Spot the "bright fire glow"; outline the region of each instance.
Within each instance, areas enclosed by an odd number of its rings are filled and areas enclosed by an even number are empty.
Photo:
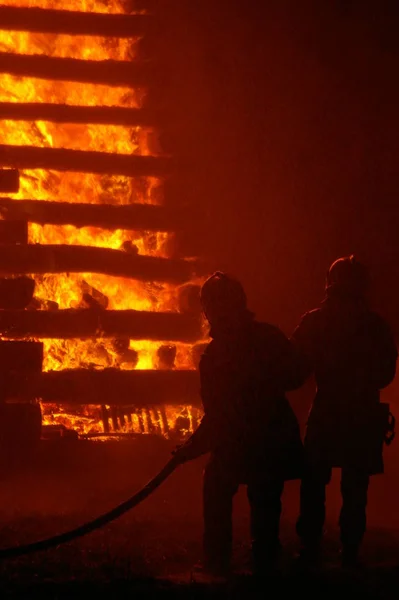
[[[4,132],[1,143],[13,145],[24,145],[53,148],[64,148],[74,150],[84,150],[125,154],[149,154],[146,143],[147,133],[138,127],[129,129],[125,127],[104,125],[63,124],[62,129],[58,123],[47,123],[42,121],[30,122],[19,122],[17,131],[13,121],[3,120],[2,125]]]
[[[143,91],[120,87],[109,88],[105,85],[75,82],[72,87],[69,82],[44,80],[27,77],[19,77],[7,74],[0,74],[0,100],[10,102],[52,102],[62,104],[86,106],[117,106],[139,108],[143,100]]]
[[[61,370],[65,368],[75,369],[80,368],[100,369],[105,368],[116,368],[127,370],[140,369],[144,370],[157,368],[156,352],[163,342],[156,341],[130,340],[128,352],[119,352],[116,340],[98,339],[95,344],[89,340],[43,340],[45,352],[45,358],[44,371]],[[176,363],[178,369],[192,369],[192,363],[190,347],[181,342],[176,345]],[[65,356],[69,358],[65,366]],[[137,362],[135,352],[139,353]]]
[[[16,200],[23,199],[122,205],[134,202],[157,204],[162,203],[162,181],[151,177],[132,179],[128,177],[52,171],[36,169],[21,171],[20,193],[11,196]],[[147,128],[104,125],[61,124],[44,121],[31,122],[4,120],[0,122],[2,144],[117,153],[127,155],[147,155],[156,153],[153,146],[154,132]],[[35,297],[40,300],[56,302],[60,309],[82,307],[82,294],[87,285],[103,294],[108,300],[108,309],[163,310],[176,310],[176,291],[171,285],[140,282],[97,274],[66,274],[35,276],[36,286]],[[144,90],[39,79],[0,74],[0,102],[36,102],[86,106],[114,106],[140,108],[145,98]],[[156,369],[156,352],[162,342],[130,341],[129,352],[122,355],[117,351],[114,340],[43,340],[45,351],[44,370],[88,368]],[[103,60],[130,61],[136,57],[138,40],[0,31],[0,51],[99,61]],[[118,230],[103,230],[91,227],[56,226],[29,224],[29,243],[68,244],[122,249],[126,243],[134,245],[140,254],[167,257],[169,234]],[[179,421],[181,431],[191,431],[198,419],[197,411],[188,407],[177,409],[165,407],[164,412],[153,409],[122,417],[119,423],[120,431],[135,433],[157,432],[170,435]],[[46,424],[63,424],[85,434],[104,431],[100,407],[84,406],[77,410],[53,405],[44,407]],[[65,0],[61,3],[54,0],[1,0],[2,5],[110,13],[125,13],[123,2],[104,0]],[[193,368],[189,346],[177,343],[176,368]],[[113,431],[113,422],[110,416],[110,430]]]
[[[3,32],[0,42],[0,51],[22,54],[51,56],[65,58],[70,58],[88,60],[105,60],[110,59],[119,60],[132,60],[136,55],[134,40],[130,39],[116,38],[107,38],[92,36],[75,36],[59,34],[43,34],[13,31],[15,32]]]

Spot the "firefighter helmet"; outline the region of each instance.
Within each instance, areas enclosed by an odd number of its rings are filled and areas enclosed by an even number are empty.
[[[247,306],[247,298],[241,283],[232,277],[222,272],[218,271],[206,280],[202,287],[200,296],[203,309],[205,314],[216,313],[222,314],[228,312],[239,312],[245,310]]]
[[[333,262],[327,273],[326,286],[327,288],[336,287],[348,289],[354,292],[363,293],[367,291],[370,281],[369,272],[366,266],[360,262],[353,255],[340,258]]]

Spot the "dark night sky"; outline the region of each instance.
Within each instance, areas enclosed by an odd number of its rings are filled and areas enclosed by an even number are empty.
[[[358,1],[295,1],[245,2],[234,0],[176,2],[176,9],[167,25],[170,37],[165,60],[174,67],[168,83],[175,116],[173,133],[180,158],[189,166],[186,179],[182,176],[173,194],[179,204],[200,205],[206,212],[206,223],[199,226],[193,221],[190,240],[196,228],[199,254],[211,260],[215,268],[226,269],[241,278],[247,288],[250,304],[261,318],[278,323],[288,334],[305,310],[312,308],[322,299],[325,272],[331,261],[340,255],[355,252],[372,266],[377,290],[377,307],[389,318],[399,333],[399,311],[396,298],[399,292],[398,245],[399,218],[397,205],[398,169],[399,44],[397,34],[399,22],[394,3]]]

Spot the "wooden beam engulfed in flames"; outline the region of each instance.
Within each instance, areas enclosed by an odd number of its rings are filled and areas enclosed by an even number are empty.
[[[104,61],[84,60],[61,58],[56,58],[44,56],[34,56],[22,54],[17,55],[7,52],[0,52],[0,71],[11,75],[42,78],[43,79],[79,82],[108,85],[117,87],[132,86],[147,86],[154,82],[156,75],[150,71],[148,66],[139,63],[132,65],[125,61],[108,60]]]
[[[79,228],[84,227],[96,227],[106,229],[122,229],[154,231],[174,232],[182,228],[193,215],[184,214],[183,209],[177,213],[162,206],[143,204],[120,205],[92,204],[72,202],[45,202],[29,199],[16,201],[9,198],[0,198],[0,212],[7,220],[16,221],[26,221],[42,225],[72,225]]]
[[[150,311],[119,310],[68,309],[64,310],[0,310],[0,334],[7,337],[20,338],[58,338],[67,339],[76,338],[83,339],[100,337],[105,338],[119,338],[173,341],[192,343],[196,342],[201,336],[201,328],[199,318],[175,312],[166,313]]]
[[[154,16],[136,14],[132,15],[118,14],[84,13],[83,12],[37,8],[30,8],[2,5],[0,9],[0,21],[2,30],[23,31],[56,34],[63,34],[130,38],[143,35],[150,29],[154,27]]]
[[[0,313],[0,335],[9,340],[37,340],[44,355],[44,371],[22,367],[7,379],[7,397],[41,399],[47,423],[73,424],[81,433],[128,431],[172,435],[171,431],[194,429],[200,414],[196,362],[203,333],[198,302],[198,285],[205,273],[199,262],[171,255],[172,239],[186,228],[191,216],[163,204],[162,183],[167,176],[176,176],[174,161],[160,151],[154,135],[166,116],[145,106],[145,94],[159,96],[157,62],[141,60],[137,55],[137,40],[160,27],[154,15],[124,13],[123,4],[112,6],[113,14],[94,12],[105,3],[89,2],[91,12],[67,10],[76,8],[76,2],[66,0],[58,11],[54,0],[41,0],[39,8],[29,8],[14,0],[3,0],[0,12],[0,124],[2,135],[0,166],[20,169],[20,190],[4,188],[9,197],[0,198],[0,214],[6,225],[0,227],[0,271],[3,277],[21,276],[0,286],[4,301]],[[18,285],[22,293],[14,297],[7,292],[9,285]],[[93,418],[92,406],[97,406],[98,416]]]

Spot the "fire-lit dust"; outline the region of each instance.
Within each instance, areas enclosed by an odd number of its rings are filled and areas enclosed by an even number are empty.
[[[82,294],[88,293],[101,298],[102,309],[128,309],[152,311],[178,310],[177,288],[166,284],[137,282],[133,280],[88,273],[83,274],[35,275],[35,299],[43,309],[86,308]],[[20,172],[20,192],[9,195],[15,200],[28,199],[77,203],[125,205],[133,203],[162,204],[162,180],[152,177],[129,177],[53,171],[41,169],[27,169]],[[108,125],[55,123],[48,121],[2,120],[0,124],[2,144],[113,153],[128,155],[153,155],[159,152],[155,133],[149,128]],[[84,434],[119,431],[125,433],[159,433],[172,438],[178,430],[182,435],[194,429],[200,413],[189,407],[142,410],[117,414],[110,407],[84,406],[76,407],[44,405],[44,425],[63,425]],[[158,369],[157,351],[163,342],[128,340],[127,344],[114,339],[78,340],[44,339],[44,371],[85,368]],[[31,103],[48,103],[78,106],[98,106],[142,108],[147,90],[39,79],[0,74],[0,102]],[[97,37],[0,31],[0,52],[97,61],[132,61],[137,55],[139,40]],[[109,248],[146,255],[168,258],[173,236],[165,233],[106,229],[87,227],[40,225],[29,223],[29,244],[68,244]],[[104,0],[66,0],[61,3],[54,0],[2,0],[2,5],[87,12],[124,13],[126,3]],[[190,347],[185,344],[174,344],[176,348],[175,369],[195,369]]]

